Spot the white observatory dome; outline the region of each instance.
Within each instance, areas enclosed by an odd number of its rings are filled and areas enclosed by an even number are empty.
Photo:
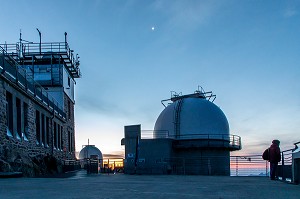
[[[204,97],[200,95],[192,95],[181,96],[176,99],[163,110],[156,121],[154,129],[154,136],[158,138],[161,131],[168,131],[169,137],[174,137],[179,139],[202,138],[198,136],[208,136],[212,137],[215,136],[218,138],[223,137],[227,135],[229,136],[229,125],[226,117],[222,110],[212,102],[211,102]]]
[[[79,155],[79,159],[84,159],[88,158],[95,157],[95,156],[98,157],[99,161],[100,159],[104,159],[103,158],[101,151],[98,148],[93,145],[87,145],[80,151]]]

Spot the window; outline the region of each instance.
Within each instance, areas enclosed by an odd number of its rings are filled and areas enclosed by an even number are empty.
[[[72,139],[71,141],[72,137],[71,139],[71,133],[72,132],[68,131],[68,151],[71,152],[72,152]]]
[[[61,132],[60,129],[61,129],[59,124],[58,123],[57,130],[58,131],[57,134],[58,139],[57,142],[58,142],[57,145],[57,149],[61,149],[60,144],[61,140],[60,142],[61,138],[61,135],[60,137]]]
[[[70,89],[70,77],[68,75],[68,86]]]
[[[71,152],[74,152],[75,151],[74,144],[74,133],[71,132],[70,134],[71,138],[70,141],[71,139],[70,143],[71,141]]]
[[[70,101],[69,100],[67,101],[68,107],[68,111],[67,109],[68,113],[68,119],[70,120],[71,119],[70,116],[71,116],[70,111]]]
[[[61,130],[60,139],[60,149],[63,150],[63,126],[61,126]]]
[[[23,120],[24,118],[23,127],[23,131],[24,131],[23,135],[23,139],[26,141],[28,141],[28,104],[24,102],[23,103]]]
[[[21,100],[18,98],[16,98],[16,114],[17,126],[17,130],[16,137],[17,139],[21,139],[22,135],[22,129],[21,131],[22,126],[21,123],[22,125],[21,118],[22,120],[21,115]]]
[[[54,124],[54,148],[57,149],[57,125],[55,121]]]
[[[41,142],[41,138],[40,140],[41,136],[40,132],[41,134],[40,129],[40,113],[37,109],[36,112],[36,143],[39,145]]]
[[[41,134],[42,140],[41,144],[42,146],[46,146],[46,141],[45,143],[46,139],[45,141],[46,137],[45,133],[46,135],[45,126],[45,115],[43,114],[41,114],[41,125],[42,129]]]
[[[49,142],[50,138],[49,140],[49,117],[46,117],[46,147],[49,147],[50,143]]]
[[[7,135],[11,137],[13,136],[13,109],[12,94],[7,91],[6,92],[6,102],[7,100],[6,111],[7,127],[8,128],[7,131]]]

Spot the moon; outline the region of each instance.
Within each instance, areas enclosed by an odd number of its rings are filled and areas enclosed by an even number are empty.
[[[151,29],[153,32],[155,29],[154,25]]]

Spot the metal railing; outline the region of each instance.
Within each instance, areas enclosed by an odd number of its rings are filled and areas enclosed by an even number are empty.
[[[67,67],[74,76],[75,78],[80,77],[81,77],[81,73],[79,67],[78,55],[74,56],[73,50],[71,50],[67,42],[60,42],[38,43],[33,43],[29,42],[31,43],[21,43],[21,45],[17,44],[0,44],[0,47],[7,52],[6,53],[14,57],[16,56],[19,60],[20,59],[27,56],[38,55],[50,55],[57,54],[61,55],[64,60]]]
[[[20,66],[16,60],[14,60],[0,45],[0,70],[1,74],[7,78],[10,81],[14,83],[28,94],[31,95],[36,98],[36,100],[40,102],[48,107],[55,112],[60,116],[63,118],[66,118],[66,115],[63,110],[63,106],[52,96],[39,84],[32,79],[32,78],[28,76],[26,70]]]
[[[171,138],[171,136],[169,136],[169,131],[167,130],[142,130],[141,133],[141,139],[151,139],[166,138]]]
[[[252,155],[248,156],[230,156],[230,164],[231,176],[269,176],[269,166],[268,161],[263,160],[261,156],[262,155]]]
[[[247,156],[232,156],[230,157],[230,161],[231,175],[234,176],[269,176],[270,174],[269,162],[265,160],[263,160],[261,155],[251,155]],[[289,149],[281,152],[281,162],[279,162],[276,177],[277,175],[277,178],[283,181],[291,181],[292,177],[292,151],[295,149]]]
[[[63,168],[63,172],[67,172],[79,170],[81,169],[81,162],[78,160],[63,160],[62,162]]]
[[[242,145],[241,144],[241,137],[237,135],[227,134],[184,134],[176,136],[177,135],[170,135],[168,130],[142,130],[141,133],[141,139],[158,139],[165,138],[177,140],[197,140],[208,141],[207,145],[210,145],[211,141],[221,141],[224,145],[236,148],[241,149]]]
[[[293,179],[292,178],[292,153],[294,149],[289,149],[281,152],[281,161],[278,166],[278,172],[277,176],[284,181]]]
[[[228,156],[210,156],[188,157],[162,158],[152,161],[147,160],[147,164],[144,159],[144,161],[137,161],[137,173],[152,174],[174,174],[187,175],[191,174],[212,175],[221,175],[240,176],[258,176],[269,177],[270,173],[270,169],[268,161],[262,159],[261,155],[250,155],[248,156],[230,156],[230,159],[228,163]],[[282,171],[282,167],[278,167],[278,171],[277,178],[283,181],[291,181],[292,178],[291,175],[287,175],[287,170],[285,170],[285,176],[281,175]],[[286,157],[284,163],[285,165]],[[226,161],[228,164],[227,166]],[[281,166],[282,164],[278,165]]]

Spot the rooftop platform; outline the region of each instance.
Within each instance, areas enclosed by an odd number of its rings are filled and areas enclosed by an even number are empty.
[[[21,45],[17,44],[0,44],[0,48],[1,47],[13,58],[21,65],[36,65],[48,63],[49,65],[49,61],[45,61],[51,59],[53,63],[57,62],[58,63],[64,63],[68,71],[69,71],[73,78],[80,78],[81,74],[79,66],[80,64],[78,54],[74,57],[74,50],[71,50],[67,42],[56,42],[34,43],[28,42],[30,43],[21,43]]]
[[[281,198],[298,199],[300,196],[300,185],[295,185],[286,183],[279,181],[272,181],[267,177],[240,177],[218,176],[196,176],[174,175],[129,175],[119,174],[113,175],[101,174],[87,175],[83,170],[67,178],[18,178],[0,179],[0,196],[7,199],[14,198],[41,198],[45,199],[50,198],[105,198],[110,199],[114,198],[118,199],[137,198],[149,199],[171,198],[175,199],[188,198],[203,198],[226,199],[241,198],[245,199],[250,198]]]

